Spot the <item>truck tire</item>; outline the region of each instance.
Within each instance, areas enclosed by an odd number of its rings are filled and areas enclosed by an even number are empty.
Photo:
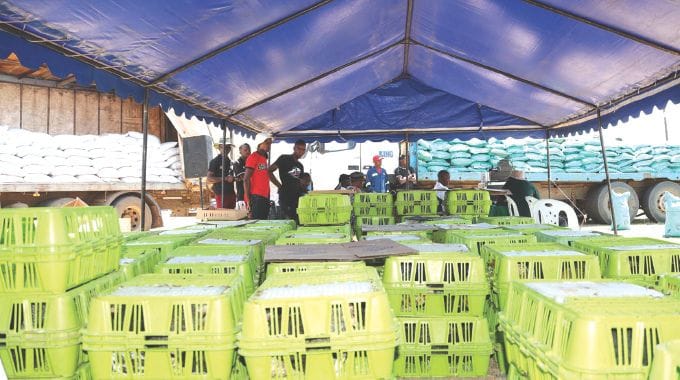
[[[128,195],[117,198],[114,202],[110,203],[116,210],[120,218],[130,217],[131,221],[131,227],[132,231],[139,231],[141,226],[141,198],[134,195]],[[144,230],[150,230],[152,223],[152,216],[151,209],[147,203],[145,206],[145,226]]]
[[[588,198],[586,201],[586,206],[588,214],[595,222],[603,224],[611,224],[611,213],[609,207],[609,197],[607,184],[605,183],[591,189],[588,194]],[[631,222],[636,217],[639,207],[639,200],[634,188],[623,182],[611,182],[612,191],[619,193],[624,192],[630,192],[630,196],[628,202],[630,218]]]
[[[665,208],[663,201],[663,194],[667,191],[676,196],[680,197],[680,185],[670,181],[664,181],[654,184],[646,189],[642,196],[641,205],[645,213],[650,220],[661,223],[665,222],[666,217]]]
[[[68,197],[63,197],[61,198],[57,198],[45,201],[41,205],[45,207],[61,207],[69,202],[76,200],[74,199],[76,198]]]

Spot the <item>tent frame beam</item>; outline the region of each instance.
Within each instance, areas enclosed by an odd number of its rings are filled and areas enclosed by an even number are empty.
[[[508,72],[459,55],[445,51],[441,49],[413,40],[412,43],[439,54],[452,58],[495,73],[545,91],[550,93],[593,108],[597,107],[595,104],[560,91],[530,80]]]
[[[524,0],[526,3],[574,20],[617,35],[624,38],[673,55],[680,55],[680,50],[668,45],[661,43],[624,31],[624,30],[607,25],[586,17],[577,15],[577,14],[543,2],[538,0]]]
[[[404,41],[400,40],[385,47],[362,56],[354,60],[333,68],[323,73],[299,83],[293,86],[243,107],[228,115],[229,118],[240,114],[258,106],[280,97],[305,86],[329,76],[339,71],[365,60],[381,54],[399,45],[404,43]]]
[[[155,85],[167,80],[177,74],[203,62],[211,58],[234,48],[250,40],[267,32],[326,5],[334,0],[322,0],[310,6],[264,26],[238,39],[209,52],[161,75],[149,82],[149,85]]]
[[[414,2],[413,0],[407,0],[407,13],[405,26],[404,39],[404,58],[402,72],[402,76],[408,75],[409,54],[411,39],[412,18],[413,14]]]

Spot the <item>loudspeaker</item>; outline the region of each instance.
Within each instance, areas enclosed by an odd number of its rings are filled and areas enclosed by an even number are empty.
[[[197,178],[207,176],[209,163],[213,158],[212,140],[209,136],[201,135],[182,139],[183,165],[184,178]]]

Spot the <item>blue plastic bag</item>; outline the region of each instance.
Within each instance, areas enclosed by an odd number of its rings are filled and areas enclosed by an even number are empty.
[[[664,237],[680,237],[680,198],[674,195],[669,192],[665,192],[663,197],[666,215],[665,224],[665,232]]]
[[[630,229],[630,216],[629,209],[628,200],[630,196],[630,192],[617,193],[612,191],[611,195],[612,207],[614,213],[616,224],[617,230],[626,230]],[[612,224],[612,231],[613,229],[613,222]]]

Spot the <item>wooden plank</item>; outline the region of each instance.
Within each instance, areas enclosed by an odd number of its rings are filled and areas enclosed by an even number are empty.
[[[50,91],[50,103],[49,124],[48,133],[52,135],[65,134],[73,134],[75,129],[74,120],[74,90],[52,88]]]
[[[6,125],[12,128],[20,128],[21,112],[20,85],[12,83],[0,83],[0,125]]]
[[[122,123],[122,133],[125,133],[129,131],[133,131],[142,132],[142,104],[135,103],[133,99],[129,98],[123,100]]]
[[[95,134],[95,135],[99,133],[99,121],[98,112],[99,114],[98,100],[99,94],[95,92],[81,91],[77,91],[75,97],[75,131],[77,135]]]
[[[161,107],[154,107],[149,109],[149,125],[148,130],[150,135],[156,136],[160,138],[161,134]]]
[[[28,85],[23,85],[21,97],[22,106],[21,107],[22,116],[21,126],[22,128],[30,131],[47,133],[48,117],[48,102],[49,92],[48,88]]]
[[[352,243],[332,244],[292,245],[266,246],[265,257],[265,262],[315,261],[356,261],[365,259],[382,258],[392,256],[417,254],[416,250],[387,239],[379,239],[379,240],[351,242]]]
[[[122,103],[120,98],[114,95],[108,94],[101,94],[99,102],[99,128],[100,134],[111,133],[121,133],[122,129],[122,118],[121,111]]]

